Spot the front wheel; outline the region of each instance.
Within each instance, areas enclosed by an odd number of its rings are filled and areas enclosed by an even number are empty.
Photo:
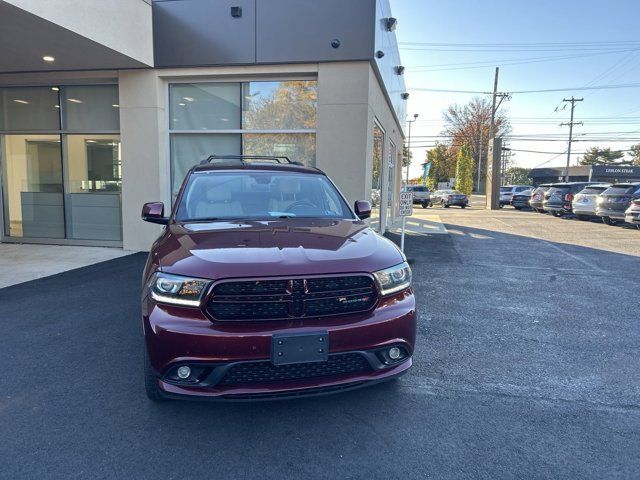
[[[617,225],[619,222],[616,220],[609,217],[602,217],[604,223],[608,225],[613,226]]]
[[[429,205],[429,203],[427,202],[422,202],[422,204],[421,205],[423,209],[426,209]]]
[[[554,217],[558,218],[562,217],[562,213],[557,211],[553,211],[552,214]]]
[[[463,209],[466,208],[467,205],[461,205],[462,210]]]
[[[147,396],[151,401],[156,402],[161,402],[165,400],[161,394],[160,389],[158,386],[158,380],[151,366],[146,350],[145,348],[144,355],[144,379],[145,389]]]

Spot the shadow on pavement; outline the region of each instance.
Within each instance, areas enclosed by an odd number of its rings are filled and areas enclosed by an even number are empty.
[[[144,396],[141,367],[143,351],[139,300],[144,254],[137,254],[0,290],[0,436],[0,454],[5,478],[206,478],[396,478],[635,477],[640,471],[640,408],[637,310],[625,307],[622,300],[637,292],[638,258],[558,245],[569,254],[586,259],[602,270],[573,274],[585,265],[538,240],[452,226],[462,234],[407,237],[407,249],[414,258],[415,288],[420,307],[419,341],[413,370],[399,381],[334,396],[267,403],[226,404],[185,402],[151,403]],[[535,253],[544,263],[546,270],[535,267]]]

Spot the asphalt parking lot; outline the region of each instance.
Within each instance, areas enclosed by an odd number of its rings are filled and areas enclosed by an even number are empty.
[[[473,206],[469,209],[416,209],[414,220],[441,223],[438,233],[407,237],[420,311],[415,367],[399,381],[334,396],[264,403],[219,404],[187,402],[150,403],[144,395],[141,372],[142,345],[138,299],[144,255],[136,254],[0,290],[0,453],[2,478],[568,478],[640,478],[640,317],[637,297],[640,290],[640,231],[510,210],[487,212]]]

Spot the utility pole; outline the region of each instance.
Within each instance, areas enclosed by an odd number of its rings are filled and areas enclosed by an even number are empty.
[[[491,120],[489,134],[489,140],[491,147],[487,157],[486,204],[486,208],[494,210],[499,208],[499,190],[501,177],[500,173],[501,167],[501,142],[495,141],[496,133],[495,117],[498,109],[503,100],[511,96],[507,93],[499,93],[498,90],[499,67],[496,67],[494,81],[494,87],[492,95],[492,103]]]
[[[574,114],[575,104],[584,100],[583,98],[574,98],[573,96],[569,99],[563,99],[563,102],[571,102],[570,122],[566,123],[561,123],[560,126],[569,126],[569,136],[567,158],[566,168],[564,174],[565,182],[569,182],[569,172],[571,151],[572,141],[572,133],[574,125],[583,125],[583,122],[574,122]]]
[[[409,184],[409,170],[411,158],[411,124],[416,121],[419,115],[419,114],[415,113],[413,117],[414,117],[413,120],[406,121],[409,123],[408,134],[407,160],[406,173],[406,186],[410,185]]]

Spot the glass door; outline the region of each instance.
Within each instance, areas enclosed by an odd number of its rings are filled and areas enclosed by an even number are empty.
[[[65,238],[65,225],[63,195],[63,181],[61,143],[59,135],[4,135],[2,145],[4,196],[5,223],[4,227],[6,235],[14,237]]]

